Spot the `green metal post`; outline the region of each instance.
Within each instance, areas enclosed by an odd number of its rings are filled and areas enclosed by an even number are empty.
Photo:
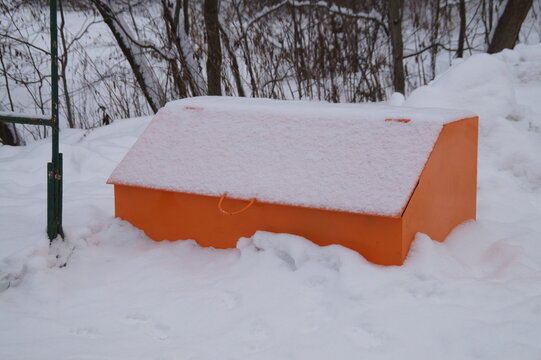
[[[62,159],[59,150],[59,105],[58,82],[58,65],[57,42],[57,0],[50,0],[50,16],[51,48],[51,102],[52,114],[51,118],[52,122],[52,151],[51,170],[48,169],[48,182],[50,182],[48,198],[48,211],[53,212],[48,217],[48,234],[51,241],[55,239],[60,234],[63,238],[62,221]]]
[[[56,0],[50,0],[50,23],[51,39],[50,38],[51,45],[51,65],[52,107],[52,161],[56,168],[58,164],[59,144],[59,138],[58,113],[59,115],[58,106],[59,101],[58,90],[58,68],[57,57],[58,59],[57,50],[57,5]]]
[[[62,222],[62,218],[63,210],[62,206],[63,202],[63,157],[62,153],[59,153],[58,163],[59,167],[59,171],[58,172],[59,176],[59,180],[57,183],[58,192],[57,201],[57,213],[58,229],[58,233],[63,239],[65,236],[63,231]]]
[[[57,237],[56,228],[54,225],[56,221],[55,218],[55,212],[54,208],[55,204],[53,200],[54,196],[55,189],[54,174],[54,165],[52,161],[47,164],[47,233],[50,240],[51,241]]]

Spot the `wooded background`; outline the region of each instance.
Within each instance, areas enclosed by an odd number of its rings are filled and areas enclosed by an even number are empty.
[[[63,127],[92,129],[118,119],[152,114],[170,100],[192,96],[217,95],[264,97],[283,99],[314,99],[335,102],[384,101],[395,91],[405,94],[417,87],[426,84],[457,59],[479,52],[497,52],[514,46],[517,42],[539,42],[541,31],[541,2],[525,0],[260,0],[59,0],[59,63],[61,94],[61,119]],[[0,111],[48,114],[50,105],[48,0],[0,0]],[[47,128],[0,124],[0,139],[4,144],[16,145],[47,136]]]

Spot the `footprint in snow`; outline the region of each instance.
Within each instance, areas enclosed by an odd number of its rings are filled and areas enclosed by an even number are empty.
[[[165,340],[169,338],[170,328],[166,325],[158,323],[154,324],[151,330],[153,336],[159,340]]]
[[[146,323],[149,321],[148,316],[145,315],[140,313],[130,313],[126,315],[126,319],[128,323],[135,324],[139,324]]]
[[[139,313],[131,313],[125,316],[126,320],[129,324],[135,325],[144,329],[144,331],[148,333],[155,338],[159,340],[165,340],[169,338],[170,329],[169,326],[156,322],[152,321],[147,315]]]
[[[256,320],[250,324],[246,331],[246,335],[245,348],[246,353],[255,353],[260,352],[270,347],[270,339],[273,333],[272,329],[271,329],[267,323],[262,320]]]
[[[382,344],[383,340],[381,336],[373,331],[363,326],[354,326],[346,335],[349,339],[357,345],[363,348],[373,348],[378,346]]]
[[[261,320],[255,320],[251,325],[249,329],[249,336],[251,339],[258,340],[262,340],[267,339],[271,335],[272,331],[268,324]]]
[[[216,300],[220,307],[221,307],[228,310],[230,310],[235,308],[242,303],[242,299],[241,295],[237,292],[233,291],[224,291],[224,292],[217,296]]]
[[[95,328],[89,327],[81,327],[77,328],[74,328],[69,331],[74,335],[82,337],[90,338],[94,338],[98,336],[99,332]]]
[[[317,291],[323,291],[327,287],[329,283],[329,279],[327,277],[323,276],[315,275],[316,276],[311,276],[307,278],[302,282],[302,286],[307,289]]]

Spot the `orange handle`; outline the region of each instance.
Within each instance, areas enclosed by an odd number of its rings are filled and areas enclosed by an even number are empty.
[[[227,195],[227,193],[224,193],[221,197],[218,203],[218,208],[223,214],[230,215],[234,215],[242,213],[255,203],[256,199],[254,198],[252,198],[248,204],[243,208],[239,210],[234,212],[230,212],[226,210],[223,209],[222,206],[223,201]]]

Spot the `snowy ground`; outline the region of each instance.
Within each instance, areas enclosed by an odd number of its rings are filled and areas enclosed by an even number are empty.
[[[380,267],[366,262],[360,255],[340,247],[320,248],[301,238],[263,233],[240,241],[237,249],[217,250],[199,247],[191,241],[155,243],[127,223],[114,219],[112,188],[104,181],[150,120],[146,118],[122,120],[90,132],[66,129],[61,136],[61,149],[65,158],[65,191],[64,220],[67,237],[74,249],[65,268],[57,268],[45,235],[45,164],[50,155],[50,143],[44,140],[22,148],[0,147],[0,359],[425,359],[541,359],[541,131],[541,46],[522,47],[495,56],[477,55],[450,69],[427,87],[419,88],[406,101],[406,105],[460,107],[475,111],[481,116],[479,168],[478,221],[459,226],[444,243],[437,243],[420,234],[404,267]]]

